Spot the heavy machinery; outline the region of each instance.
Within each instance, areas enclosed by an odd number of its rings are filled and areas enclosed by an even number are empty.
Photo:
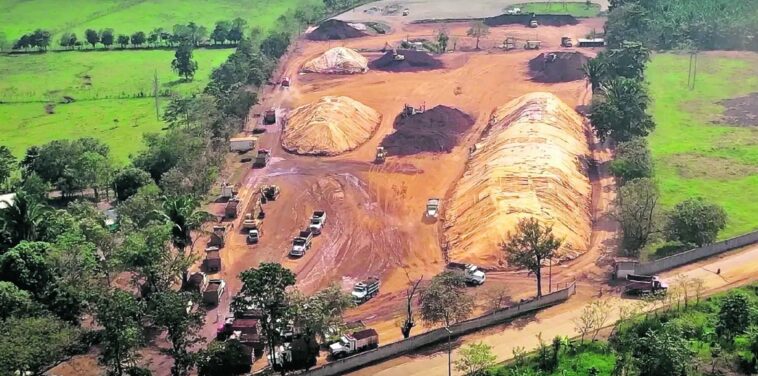
[[[291,82],[289,77],[283,77],[281,81],[281,86],[284,87],[289,87]]]
[[[342,336],[339,342],[333,343],[329,346],[331,356],[335,358],[339,358],[378,347],[378,333],[373,329],[369,328]]]
[[[322,211],[314,211],[310,220],[309,228],[311,232],[315,235],[320,235],[326,220],[326,215],[325,211],[321,210]]]
[[[625,288],[625,292],[630,295],[642,295],[653,294],[659,292],[665,292],[668,287],[667,283],[660,280],[658,276],[637,275],[633,274],[627,274],[627,281],[629,281]]]
[[[260,168],[265,167],[270,159],[270,151],[267,149],[258,149],[256,157],[253,163],[253,167],[256,168]]]
[[[573,43],[572,38],[565,36],[561,38],[561,46],[564,47],[573,47]]]
[[[529,22],[529,27],[532,28],[537,28],[539,25],[538,20],[537,22],[536,15],[534,14],[532,14],[532,17]]]
[[[203,302],[209,305],[218,305],[220,298],[223,294],[225,287],[225,281],[222,279],[210,279],[203,293]]]
[[[266,110],[264,114],[264,123],[267,124],[272,124],[276,123],[276,113],[275,109],[271,108],[273,109]]]
[[[426,209],[426,215],[427,217],[434,218],[438,217],[439,213],[440,201],[442,201],[438,198],[431,198],[427,200]]]
[[[313,232],[309,229],[304,231],[300,231],[299,235],[293,239],[293,244],[289,254],[294,257],[300,257],[304,256],[305,252],[310,248],[313,236]]]
[[[376,153],[375,162],[378,163],[382,163],[385,161],[387,153],[384,147],[380,146],[376,148]]]
[[[541,41],[531,40],[527,40],[524,46],[525,49],[530,50],[539,50],[540,48]]]
[[[210,273],[214,273],[219,271],[221,267],[220,251],[218,247],[209,247],[205,250],[206,252],[206,256],[203,262],[206,270]]]
[[[408,16],[409,14],[409,9],[407,8],[405,8],[402,13],[402,16]]]
[[[448,264],[448,268],[461,270],[463,271],[466,283],[474,285],[482,285],[486,280],[486,274],[475,265],[473,264],[464,264],[452,262]]]
[[[514,37],[506,37],[506,38],[503,44],[503,49],[507,50],[511,50],[516,48],[516,38]]]
[[[278,197],[280,193],[280,188],[276,185],[265,185],[261,188],[261,192],[263,199],[264,197],[266,201],[275,201]]]
[[[379,293],[380,285],[380,281],[377,277],[373,277],[363,281],[355,284],[353,290],[351,294],[355,303],[357,304],[361,304],[369,300],[375,296]]]
[[[226,199],[226,200],[230,199],[234,197],[238,194],[238,190],[236,186],[226,183],[222,183],[221,187],[221,191],[219,197],[221,199]]]
[[[214,226],[208,243],[208,247],[214,247],[223,248],[225,245],[225,232],[226,228],[223,226]]]
[[[236,218],[238,213],[237,212],[239,203],[239,199],[235,197],[232,197],[227,203],[225,207],[224,212],[225,218],[229,219]]]
[[[401,115],[402,117],[406,117],[414,115],[423,113],[425,110],[425,104],[418,108],[412,106],[408,104],[405,104]]]

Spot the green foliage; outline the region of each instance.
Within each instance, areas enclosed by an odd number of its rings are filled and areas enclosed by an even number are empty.
[[[171,64],[172,69],[179,75],[188,81],[192,80],[198,68],[197,61],[193,60],[193,44],[187,43],[182,43],[175,52],[175,57]],[[132,37],[132,43],[134,43],[134,37]]]
[[[610,172],[622,182],[630,181],[639,178],[648,178],[652,176],[653,172],[653,167],[652,156],[645,138],[636,138],[630,141],[620,143],[616,149],[616,156],[609,166]]]
[[[0,145],[0,192],[2,192],[3,187],[6,182],[16,168],[16,160],[8,147],[4,145]]]
[[[546,1],[548,2],[543,2],[523,3],[511,5],[507,8],[520,8],[522,13],[529,14],[529,13],[554,15],[557,14],[564,14],[571,15],[578,18],[594,17],[599,14],[601,8],[599,4],[588,1],[558,2]]]
[[[687,370],[691,368],[693,355],[694,355],[688,346],[688,341],[676,329],[664,327],[664,330],[654,331],[650,331],[644,336],[638,339],[634,347],[635,360],[640,371],[640,376],[678,376],[686,374]]]
[[[130,294],[121,290],[105,291],[99,294],[95,303],[95,319],[98,324],[103,327],[100,358],[100,362],[107,367],[110,374],[121,376],[125,370],[125,365],[134,361],[136,348],[143,343],[143,336],[140,323],[145,312],[144,303],[138,300]]]
[[[0,280],[10,282],[22,289],[30,292],[36,296],[42,296],[47,288],[55,280],[55,276],[50,266],[46,261],[51,249],[50,244],[42,242],[30,242],[24,241],[0,256]]]
[[[13,204],[0,210],[0,251],[17,245],[22,241],[32,241],[37,240],[40,230],[40,224],[44,214],[49,208],[44,204],[38,201],[38,199],[23,191],[18,191],[14,197]]]
[[[7,375],[41,374],[49,368],[65,360],[67,356],[78,341],[80,336],[80,330],[56,318],[42,316],[20,318],[12,317],[0,323],[0,374]]]
[[[150,174],[140,169],[132,167],[127,167],[120,170],[114,175],[113,184],[116,195],[119,201],[124,201],[138,192],[140,188],[149,185],[152,181]]]
[[[654,182],[647,178],[640,178],[628,182],[618,190],[616,201],[617,212],[616,216],[621,225],[623,233],[622,244],[624,251],[627,255],[637,255],[640,249],[647,244],[650,236],[656,229],[658,225],[657,203],[659,198],[659,192]]]
[[[726,227],[727,217],[726,213],[720,206],[708,202],[701,198],[697,197],[683,201],[676,205],[672,211],[668,216],[666,225],[664,230],[669,240],[675,240],[683,243],[694,244],[700,247],[716,240],[718,233]]]
[[[447,33],[443,30],[438,33],[437,38],[437,43],[439,47],[439,53],[443,53],[446,52],[449,39],[449,37]]]
[[[421,291],[420,298],[420,311],[421,319],[430,326],[439,324],[448,327],[456,322],[466,319],[471,314],[474,305],[474,301],[472,297],[466,294],[466,284],[464,275],[460,272],[444,271],[433,278],[429,285]]]
[[[496,356],[493,354],[491,346],[480,342],[478,343],[472,343],[463,348],[459,352],[460,358],[455,361],[455,370],[472,376],[485,374],[485,370],[491,367],[495,364]]]
[[[94,48],[96,44],[100,42],[100,36],[98,32],[92,29],[89,29],[85,30],[85,37],[88,43]]]
[[[210,344],[207,349],[200,352],[198,359],[198,372],[200,376],[220,376],[241,375],[250,371],[250,357],[242,344],[236,340],[228,340],[224,342],[215,341]]]
[[[167,330],[167,337],[171,344],[170,354],[174,359],[174,363],[171,369],[172,376],[181,376],[188,375],[195,362],[194,354],[190,350],[192,346],[201,341],[199,332],[202,327],[204,316],[203,312],[188,309],[188,304],[192,304],[193,299],[198,299],[189,293],[183,292],[165,291],[151,297],[150,306],[150,313],[153,322],[157,327]]]
[[[171,240],[174,246],[181,251],[192,244],[192,231],[199,229],[202,224],[212,216],[208,213],[200,210],[200,202],[189,196],[179,196],[177,197],[166,197],[163,201],[162,211],[161,213],[166,222],[171,224]]]
[[[138,192],[117,206],[117,210],[119,214],[119,226],[126,227],[143,228],[148,225],[151,221],[158,219],[157,213],[161,210],[161,193],[159,188],[153,184],[139,188]]]
[[[274,33],[265,38],[261,43],[261,52],[265,55],[272,58],[279,58],[284,55],[288,46],[290,42],[290,38],[289,34],[284,32]]]
[[[655,125],[650,115],[645,112],[650,101],[644,83],[635,78],[618,77],[609,80],[601,85],[599,92],[593,98],[589,116],[596,134],[602,141],[610,137],[620,142],[629,141],[636,137],[646,136],[654,129]]]
[[[751,316],[753,308],[750,304],[746,295],[739,292],[728,294],[723,300],[718,315],[718,320],[716,326],[716,331],[719,336],[728,340],[732,340],[735,336],[744,332],[748,327],[751,321]]]
[[[110,181],[111,163],[109,157],[109,147],[98,140],[90,137],[86,137],[73,140],[55,140],[33,149],[28,150],[23,163],[26,170],[35,173],[47,182],[54,185],[65,194],[70,194],[86,188],[93,188],[97,192],[99,188],[107,187]]]
[[[31,295],[27,291],[20,289],[13,283],[4,281],[0,281],[0,307],[3,307],[0,311],[0,320],[4,320],[12,316],[21,317],[34,314],[37,309]]]
[[[343,315],[347,309],[353,307],[354,303],[350,294],[342,292],[339,285],[333,284],[327,288],[316,293],[310,296],[305,296],[296,291],[289,294],[288,299],[289,310],[287,314],[294,326],[301,329],[305,335],[311,338],[320,337],[325,343],[327,339],[327,330],[342,329],[344,326]]]
[[[526,269],[535,274],[537,281],[537,296],[542,297],[541,272],[542,262],[552,258],[556,250],[560,247],[562,242],[552,232],[552,226],[543,225],[535,218],[528,218],[519,220],[515,234],[508,234],[508,241],[501,245],[501,250],[506,253],[506,257],[509,265],[515,266]]]

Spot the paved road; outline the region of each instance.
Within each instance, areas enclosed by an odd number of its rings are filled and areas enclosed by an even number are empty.
[[[544,340],[548,341],[557,335],[575,335],[574,322],[580,315],[586,301],[598,298],[599,291],[578,288],[578,296],[572,297],[568,302],[542,311],[532,317],[525,317],[510,324],[504,325],[463,337],[457,340],[453,352],[453,361],[458,357],[458,351],[462,344],[481,341],[492,346],[498,362],[512,358],[512,350],[519,345],[529,350],[538,347],[537,334],[541,333]],[[678,275],[683,274],[690,278],[701,278],[704,282],[706,294],[745,284],[758,280],[758,244],[748,247],[664,273],[662,278],[673,285]],[[399,357],[352,373],[352,375],[365,375],[388,376],[399,375],[408,376],[447,375],[447,355],[443,344],[438,350],[428,350],[423,354],[413,354]],[[621,299],[617,296],[605,297],[614,307],[609,323],[618,319],[619,315],[618,307],[640,304],[637,300]],[[715,273],[720,269],[720,274]]]

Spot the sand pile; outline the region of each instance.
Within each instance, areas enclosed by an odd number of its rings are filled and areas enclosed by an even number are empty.
[[[381,116],[378,112],[367,106],[348,97],[342,96],[336,97],[326,96],[317,101],[297,108],[288,115],[282,137],[282,147],[288,151],[296,154],[317,155],[334,155],[355,149],[369,139],[378,126],[381,120]]]
[[[307,39],[317,41],[337,40],[361,37],[368,35],[368,34],[355,28],[346,22],[332,19],[321,23],[316,29],[307,34]]]
[[[436,59],[427,53],[422,51],[408,50],[397,50],[396,53],[392,51],[387,52],[381,57],[371,62],[368,66],[372,69],[387,71],[400,72],[438,69],[443,67],[442,62]],[[402,59],[398,57],[402,55]]]
[[[499,244],[507,239],[507,234],[514,231],[519,218],[535,217],[544,223],[552,224],[554,234],[565,240],[558,254],[561,259],[572,258],[586,251],[589,246],[591,227],[590,203],[591,191],[585,159],[589,152],[582,117],[551,93],[531,93],[518,98],[495,110],[492,123],[468,163],[466,171],[456,185],[446,208],[445,235],[450,244],[449,253],[451,260],[470,262],[492,267],[505,264],[505,256],[499,249]]]
[[[566,82],[584,79],[583,65],[588,61],[588,58],[579,52],[552,52],[541,54],[529,61],[528,68],[533,81],[545,83],[549,83]]]
[[[385,137],[382,144],[390,155],[408,155],[426,152],[442,152],[449,153],[458,143],[461,137],[470,129],[474,122],[472,117],[457,109],[441,105],[421,113],[409,116],[398,116],[394,123],[395,132]]]
[[[363,56],[354,50],[342,47],[336,47],[328,50],[318,57],[305,63],[302,69],[303,72],[336,74],[344,74],[365,73],[368,69],[368,59]]]

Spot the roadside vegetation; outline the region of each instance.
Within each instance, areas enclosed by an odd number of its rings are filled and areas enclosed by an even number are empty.
[[[574,2],[556,1],[551,1],[547,2],[539,2],[515,4],[506,8],[506,12],[509,9],[519,8],[522,13],[549,14],[552,15],[570,15],[579,18],[584,18],[595,17],[600,13],[601,9],[600,5],[589,1],[582,2],[578,1]]]

